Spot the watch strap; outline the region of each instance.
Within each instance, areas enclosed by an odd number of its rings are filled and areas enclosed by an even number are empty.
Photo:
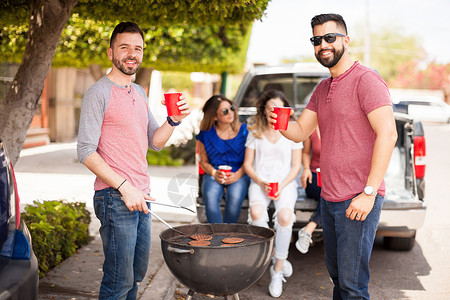
[[[171,116],[167,116],[167,120],[168,124],[172,126],[173,127],[177,126],[181,124],[181,120],[177,122],[175,122],[169,117]]]

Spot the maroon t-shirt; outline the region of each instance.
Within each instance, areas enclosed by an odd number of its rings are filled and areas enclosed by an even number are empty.
[[[369,122],[367,115],[374,110],[382,106],[392,105],[388,88],[382,78],[373,70],[356,62],[346,72],[335,78],[328,78],[319,83],[312,96],[306,108],[317,113],[319,126],[321,134],[321,149],[320,162],[322,186],[321,197],[328,201],[338,202],[350,199],[363,191],[370,171],[373,149],[376,136]],[[385,195],[384,179],[378,190],[378,194]]]
[[[321,143],[319,135],[317,134],[317,130],[315,130],[311,135],[311,144],[312,154],[310,166],[312,172],[316,172],[316,169],[320,167],[320,159],[321,147]]]

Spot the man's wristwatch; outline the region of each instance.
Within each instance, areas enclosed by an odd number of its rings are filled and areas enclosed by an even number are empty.
[[[372,186],[368,185],[366,187],[365,185],[364,192],[367,195],[375,196],[376,194],[374,192],[374,188]]]
[[[172,127],[177,126],[181,124],[181,120],[177,122],[175,122],[169,117],[171,116],[167,116],[167,120],[168,124],[172,126]]]

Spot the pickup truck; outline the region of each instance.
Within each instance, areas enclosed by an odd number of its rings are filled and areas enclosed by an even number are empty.
[[[388,170],[385,177],[386,187],[386,195],[381,214],[377,235],[382,236],[386,248],[393,250],[410,250],[414,246],[416,232],[423,224],[426,212],[425,191],[425,157],[426,153],[424,133],[421,122],[414,122],[412,118],[406,114],[399,112],[395,112],[396,125],[398,133],[398,137]],[[244,77],[234,99],[239,108],[239,117],[242,122],[246,122],[248,117],[256,114],[256,103],[258,95],[262,92],[271,89],[281,90],[292,101],[291,105],[297,118],[308,102],[316,86],[321,80],[330,76],[329,70],[316,63],[301,63],[297,64],[270,67],[266,66],[256,67],[248,72]],[[294,229],[299,229],[306,225],[316,208],[317,202],[307,197],[299,183],[298,196],[295,208],[296,212],[296,218]],[[200,192],[197,198],[197,217],[200,222],[207,222],[200,188]],[[248,209],[248,200],[244,200],[239,222],[247,223]],[[321,228],[317,228],[312,240],[318,241],[321,237]],[[199,183],[201,184],[202,171],[199,169]],[[274,212],[273,207],[269,207],[269,214]],[[224,199],[221,204],[224,206]]]

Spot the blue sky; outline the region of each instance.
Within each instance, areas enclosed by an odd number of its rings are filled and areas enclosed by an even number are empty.
[[[363,29],[368,14],[370,30],[376,32],[383,28],[390,27],[397,32],[403,33],[408,36],[414,35],[428,54],[427,60],[445,64],[450,62],[450,19],[448,15],[450,11],[450,0],[316,0],[272,0],[269,5],[264,18],[254,24],[247,56],[249,62],[263,62],[271,64],[279,63],[282,58],[296,58],[313,55],[313,49],[309,41],[311,35],[310,20],[316,14],[333,12],[341,14],[346,22],[350,38]],[[370,7],[367,11],[366,6]]]

